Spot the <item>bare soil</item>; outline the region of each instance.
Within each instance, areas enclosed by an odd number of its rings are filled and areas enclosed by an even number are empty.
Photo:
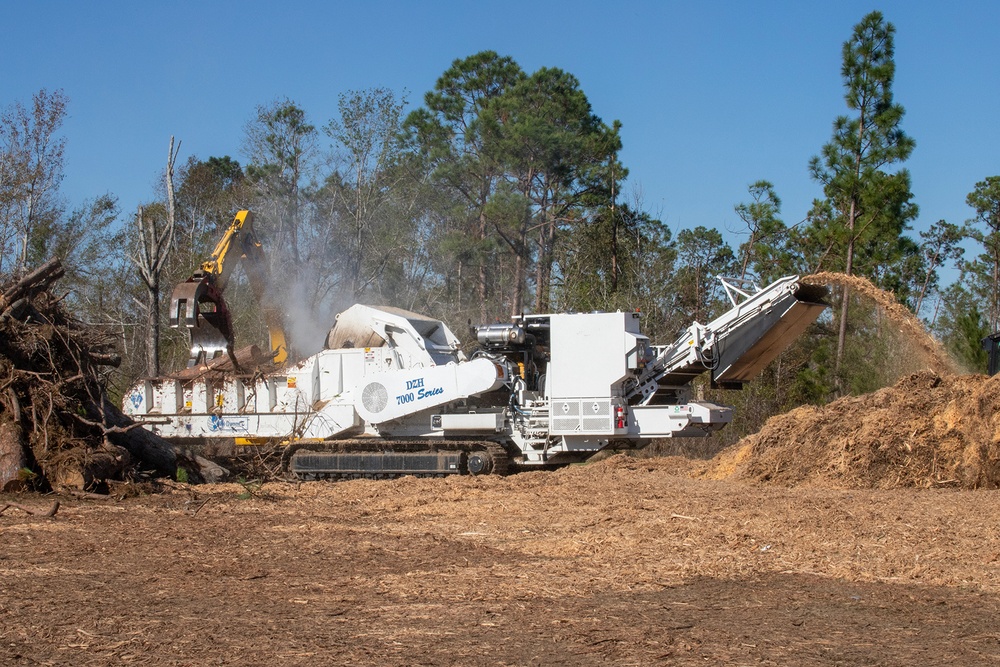
[[[240,485],[180,487],[168,493],[110,501],[67,500],[53,519],[9,511],[0,517],[0,665],[333,665],[652,665],[843,665],[984,664],[1000,662],[1000,530],[1000,495],[993,491],[940,489],[849,490],[806,486],[786,488],[734,480],[693,479],[695,464],[681,459],[640,459],[618,456],[599,463],[503,478],[461,478],[266,485],[248,490]],[[2,500],[48,507],[50,498],[3,496]]]

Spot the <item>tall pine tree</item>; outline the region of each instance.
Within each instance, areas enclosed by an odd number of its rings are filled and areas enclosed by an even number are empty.
[[[911,203],[910,178],[905,168],[891,173],[887,169],[909,157],[916,143],[900,127],[905,109],[893,100],[892,87],[895,72],[894,51],[894,25],[886,22],[881,12],[873,11],[855,26],[852,36],[843,46],[842,74],[845,88],[845,100],[852,114],[836,118],[832,139],[810,163],[810,173],[823,187],[828,206],[823,208],[832,214],[814,218],[813,225],[830,226],[828,238],[837,251],[833,256],[841,260],[838,266],[827,266],[853,276],[861,259],[865,273],[872,274],[876,263],[892,260],[888,257],[909,221],[916,215],[916,206]],[[842,296],[836,358],[838,367],[843,356],[850,299],[846,287]]]

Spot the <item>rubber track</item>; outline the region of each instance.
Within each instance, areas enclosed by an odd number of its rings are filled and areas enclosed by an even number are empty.
[[[289,472],[291,458],[295,452],[302,450],[337,453],[368,452],[375,453],[388,451],[403,452],[428,452],[441,451],[450,452],[463,451],[469,453],[479,451],[488,451],[493,459],[493,470],[487,475],[504,476],[514,473],[508,452],[498,443],[487,441],[443,440],[437,441],[394,439],[366,438],[346,440],[298,443],[289,444],[282,453],[282,468]],[[438,477],[453,474],[469,474],[468,472],[458,473],[448,473],[436,472],[427,474],[413,473],[391,476]],[[366,478],[352,473],[347,473],[342,476],[333,478],[345,479]]]

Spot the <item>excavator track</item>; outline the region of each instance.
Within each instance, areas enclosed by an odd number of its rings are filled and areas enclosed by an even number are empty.
[[[477,476],[488,475],[503,476],[511,473],[512,468],[508,453],[500,444],[486,441],[445,440],[434,442],[430,447],[426,441],[389,439],[385,440],[357,439],[353,440],[294,443],[285,448],[282,458],[284,468],[293,477],[302,480],[390,479],[406,476],[427,477],[443,477],[456,474]]]

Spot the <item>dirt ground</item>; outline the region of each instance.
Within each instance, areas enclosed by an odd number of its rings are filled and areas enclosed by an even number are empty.
[[[941,489],[846,490],[808,486],[785,488],[738,480],[695,479],[688,461],[615,457],[599,463],[501,478],[412,479],[269,485],[249,490],[237,484],[178,488],[170,493],[107,501],[65,499],[55,518],[26,515],[12,508],[0,517],[0,665],[605,665],[844,665],[985,664],[1000,662],[1000,530],[1000,496],[996,491]],[[3,496],[0,500],[47,508],[50,498]]]

